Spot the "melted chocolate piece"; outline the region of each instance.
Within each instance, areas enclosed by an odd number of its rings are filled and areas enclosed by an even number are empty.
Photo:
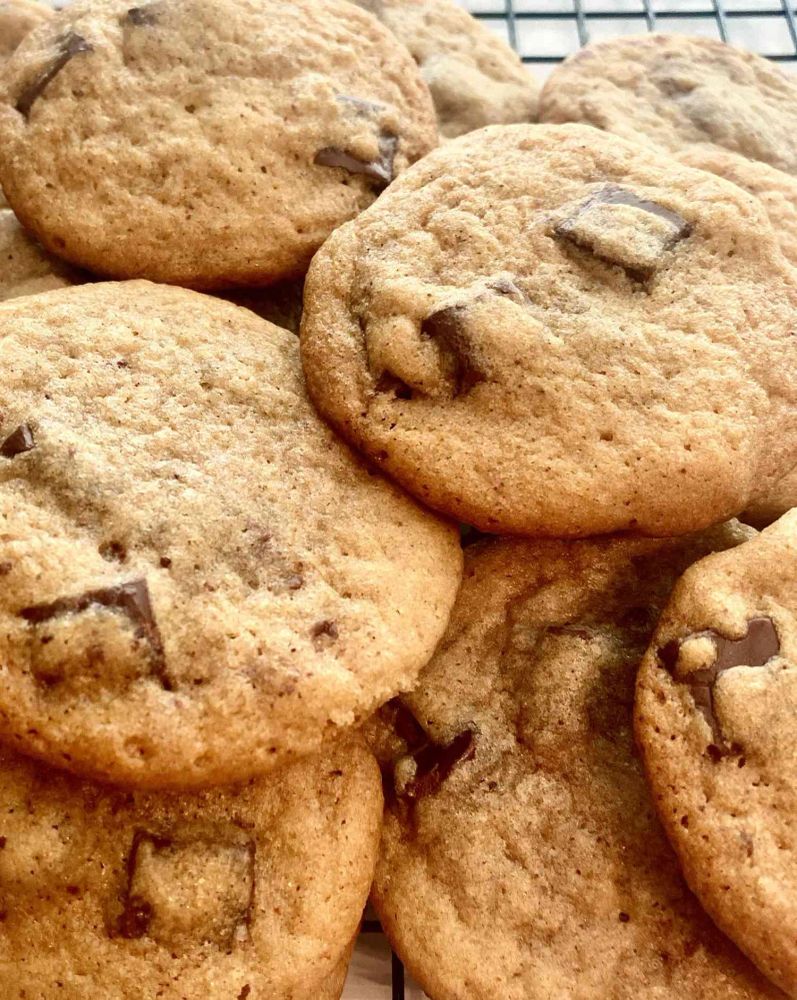
[[[148,5],[150,6],[135,7],[128,10],[126,17],[127,22],[136,26],[154,26],[157,22],[157,15],[155,5]]]
[[[125,615],[134,627],[134,635],[147,643],[153,668],[166,690],[172,690],[166,674],[165,654],[159,630],[155,620],[146,579],[142,578],[119,585],[88,592],[76,597],[61,598],[53,602],[23,608],[19,613],[22,618],[35,626],[62,616],[82,613],[92,607],[101,607]]]
[[[403,798],[415,800],[434,794],[448,777],[459,762],[470,760],[475,756],[475,735],[472,729],[466,729],[453,738],[448,744],[444,745],[429,742],[412,754],[416,767],[415,775],[407,784],[402,793]]]
[[[93,52],[93,46],[82,37],[74,32],[70,32],[59,41],[57,55],[49,65],[43,69],[40,73],[18,98],[16,104],[16,110],[27,119],[33,104],[43,93],[47,87],[63,68],[77,55]]]
[[[466,319],[467,307],[461,304],[444,308],[433,313],[422,322],[421,334],[437,343],[448,360],[453,381],[453,393],[454,397],[466,394],[476,385],[484,381],[486,377],[474,357],[471,345],[466,334]]]
[[[337,639],[339,635],[339,631],[336,622],[329,620],[325,620],[315,624],[310,631],[313,638],[327,637],[331,639]]]
[[[554,231],[557,236],[567,239],[580,248],[586,250],[611,264],[622,266],[631,277],[641,281],[649,278],[656,270],[656,263],[639,261],[635,266],[620,258],[614,259],[599,253],[590,235],[587,219],[593,210],[603,205],[623,205],[636,208],[666,221],[671,228],[670,234],[662,238],[657,249],[662,255],[691,234],[693,226],[677,213],[655,202],[638,197],[634,192],[612,184],[607,184],[578,207],[573,215],[557,224]]]
[[[712,630],[696,633],[687,639],[710,638],[715,646],[716,654],[714,662],[706,668],[681,675],[678,669],[678,663],[681,646],[685,639],[670,641],[658,650],[658,658],[663,667],[679,682],[689,686],[695,704],[711,728],[713,741],[707,751],[714,761],[734,751],[728,746],[715,715],[713,696],[714,686],[720,674],[729,669],[739,666],[755,667],[762,666],[781,652],[779,638],[773,621],[767,617],[756,617],[747,622],[747,632],[739,639],[729,639]]]
[[[30,451],[35,448],[35,440],[33,432],[28,424],[21,424],[6,438],[0,446],[0,455],[5,458],[12,459],[19,455]]]
[[[392,182],[394,175],[394,162],[398,144],[398,137],[391,134],[383,134],[379,140],[379,159],[372,161],[363,161],[342,150],[335,147],[326,147],[318,151],[314,158],[314,164],[332,167],[340,167],[352,174],[361,174],[373,181],[380,191]]]

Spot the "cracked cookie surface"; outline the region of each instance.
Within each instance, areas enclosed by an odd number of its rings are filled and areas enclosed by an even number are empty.
[[[739,188],[713,175],[681,166],[668,157],[585,126],[497,126],[454,140],[416,165],[359,218],[335,232],[315,258],[306,281],[301,337],[303,363],[311,395],[326,419],[415,495],[436,508],[484,531],[569,536],[628,529],[659,536],[698,529],[739,512],[793,466],[797,447],[797,338],[793,336],[797,283],[760,204]]]
[[[550,75],[540,97],[540,120],[552,123],[581,122],[644,144],[653,144],[672,153],[708,143],[766,163],[790,174],[797,174],[797,82],[765,58],[712,39],[679,35],[652,34],[618,38],[591,45],[570,57]]]
[[[28,37],[6,67],[0,88],[0,139],[4,148],[0,176],[11,206],[47,248],[97,273],[118,277],[141,277],[204,288],[262,285],[303,274],[312,255],[332,229],[367,206],[394,177],[438,142],[431,97],[408,53],[374,17],[341,0],[226,0],[210,4],[197,0],[154,0],[135,7],[125,0],[78,0]]]
[[[385,766],[387,807],[373,897],[391,943],[422,987],[436,1000],[633,1000],[637,998],[756,998],[781,996],[712,924],[686,886],[656,816],[633,745],[632,712],[636,668],[673,581],[691,561],[712,550],[740,543],[753,532],[731,523],[701,535],[671,541],[610,539],[592,542],[486,541],[467,547],[464,582],[447,633],[413,693],[385,707],[371,726],[381,738],[373,742]]]
[[[351,946],[368,892],[378,845],[382,798],[378,769],[359,738],[349,739],[291,765],[277,776],[199,793],[129,793],[77,779],[4,749],[0,753],[0,868],[3,933],[0,943],[0,990],[5,1000],[95,1000],[126,1000],[137,996],[167,1000],[338,1000]]]
[[[359,6],[377,16],[409,50],[432,94],[441,135],[450,139],[488,125],[533,121],[536,117],[539,85],[514,51],[488,28],[450,0],[352,0]]]
[[[129,282],[86,285],[0,304],[0,609],[0,731],[22,749],[85,775],[139,785],[184,787],[239,779],[269,770],[285,754],[307,750],[411,684],[443,632],[459,581],[462,558],[457,531],[418,506],[356,457],[317,417],[303,391],[296,336],[220,299],[166,286]]]
[[[797,795],[797,745],[793,733],[797,691],[797,514],[794,510],[740,548],[707,557],[688,570],[675,589],[640,668],[636,702],[636,730],[660,816],[679,857],[688,881],[714,919],[758,965],[793,997],[797,991],[797,916],[794,909]]]

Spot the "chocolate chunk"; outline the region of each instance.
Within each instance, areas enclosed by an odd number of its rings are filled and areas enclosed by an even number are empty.
[[[461,304],[444,308],[433,313],[422,322],[421,334],[437,343],[446,361],[453,384],[453,393],[454,397],[466,394],[476,385],[486,380],[486,376],[478,364],[466,332],[467,305]]]
[[[254,901],[256,845],[249,834],[233,825],[218,830],[181,831],[173,836],[164,836],[144,830],[135,831],[126,864],[126,880],[120,897],[121,911],[110,929],[111,935],[132,939],[148,937],[177,952],[201,944],[215,944],[219,949],[229,950],[251,924]],[[196,880],[203,877],[216,877],[219,888],[211,895],[197,896]]]
[[[0,455],[5,458],[12,459],[19,455],[33,450],[35,446],[35,440],[33,432],[28,424],[21,424],[5,439],[0,447]]]
[[[631,191],[608,183],[578,207],[573,215],[563,220],[555,226],[554,233],[607,263],[623,267],[631,278],[642,281],[650,278],[658,268],[664,254],[692,233],[692,225],[677,213],[655,202],[641,198]],[[666,223],[665,228],[655,227],[648,233],[637,227],[629,227],[626,221],[614,220],[602,210],[616,205],[635,208]]]
[[[82,37],[74,32],[70,32],[58,41],[58,50],[56,56],[25,89],[18,98],[16,104],[16,110],[27,119],[33,104],[62,69],[77,55],[93,52],[93,46]]]
[[[325,620],[315,624],[311,630],[311,637],[318,642],[325,640],[331,641],[339,638],[339,631],[336,622],[329,620]]]
[[[453,738],[448,744],[442,745],[430,742],[412,754],[416,766],[414,776],[407,784],[402,793],[403,797],[415,800],[434,794],[448,777],[459,762],[472,759],[475,754],[475,738],[473,730],[467,729]]]
[[[88,592],[76,597],[61,598],[53,602],[23,608],[19,613],[22,618],[35,626],[65,615],[82,613],[92,607],[101,607],[125,615],[134,627],[134,635],[147,643],[153,668],[166,690],[172,690],[166,674],[165,654],[159,630],[155,620],[146,579],[141,578],[119,585]]]
[[[739,666],[756,667],[764,665],[781,651],[779,638],[773,621],[767,617],[756,617],[747,622],[747,632],[739,639],[730,639],[712,630],[696,633],[684,639],[670,641],[658,650],[658,659],[662,666],[679,682],[689,686],[695,704],[711,728],[713,742],[707,751],[714,760],[733,751],[725,741],[714,712],[714,686],[720,674],[729,669]],[[713,642],[716,653],[713,663],[706,668],[683,674],[678,668],[681,645],[686,641],[708,637]]]
[[[379,710],[379,716],[384,722],[395,730],[396,734],[407,746],[410,751],[414,751],[424,746],[429,742],[428,735],[419,723],[410,709],[398,698],[394,698],[383,705]]]
[[[325,147],[317,152],[314,158],[314,164],[342,168],[352,174],[361,174],[376,182],[375,186],[380,190],[392,182],[394,175],[394,162],[398,144],[398,136],[386,133],[379,138],[379,158],[374,161],[363,161],[336,147]]]
[[[157,17],[155,5],[148,5],[150,6],[135,7],[128,10],[126,17],[127,22],[136,26],[154,26],[157,22]]]

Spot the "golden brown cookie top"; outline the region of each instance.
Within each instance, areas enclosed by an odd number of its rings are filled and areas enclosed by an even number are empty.
[[[30,752],[84,774],[137,785],[181,787],[240,779],[270,769],[284,754],[309,750],[331,733],[356,721],[390,696],[411,685],[443,631],[459,584],[462,557],[457,533],[360,462],[317,417],[304,393],[295,336],[217,298],[147,282],[106,283],[67,289],[0,304],[0,523],[0,660],[0,731]]]
[[[342,0],[156,0],[133,7],[128,0],[78,0],[28,37],[5,69],[0,90],[0,138],[4,151],[0,179],[17,214],[48,248],[97,273],[118,277],[142,277],[200,287],[267,284],[303,273],[314,251],[335,226],[357,214],[398,174],[438,142],[431,96],[406,50],[376,19]]]
[[[53,12],[50,6],[46,3],[35,0],[3,0],[0,4],[0,65],[7,60],[16,49],[23,39],[31,30],[52,17]]]
[[[716,929],[687,888],[656,817],[633,746],[632,709],[636,668],[670,587],[684,567],[707,551],[736,544],[752,533],[730,523],[701,536],[669,541],[609,539],[591,542],[493,541],[468,547],[463,585],[446,635],[413,693],[381,713],[384,725],[406,749],[385,774],[388,803],[373,897],[394,948],[429,996],[489,1000],[631,1000],[639,997],[759,1000],[780,995]]]
[[[651,143],[670,152],[679,152],[695,144],[710,143],[769,164],[791,174],[797,174],[797,82],[768,59],[709,38],[659,34],[620,37],[590,45],[569,58],[551,74],[540,97],[540,120],[551,123],[582,122],[642,143]]]
[[[130,793],[84,782],[6,750],[0,752],[0,865],[3,933],[0,943],[0,991],[4,997],[60,997],[64,1000],[125,1000],[137,996],[167,1000],[336,999],[370,884],[378,844],[382,799],[378,770],[359,740],[347,739],[340,745],[292,764],[277,776],[201,793]]]
[[[333,425],[418,498],[483,530],[538,535],[585,535],[623,529],[670,535],[706,526],[738,512],[793,465],[797,448],[797,283],[759,202],[718,177],[682,166],[669,157],[586,126],[497,126],[454,140],[416,165],[359,218],[335,232],[315,258],[306,283],[302,335],[303,362],[311,397]]]
[[[691,567],[680,580],[663,615],[640,669],[636,706],[636,728],[659,814],[682,863],[686,878],[710,914],[750,957],[792,996],[797,990],[797,917],[794,912],[797,795],[797,742],[793,735],[797,685],[797,512],[793,510],[752,540],[734,550],[710,556]]]

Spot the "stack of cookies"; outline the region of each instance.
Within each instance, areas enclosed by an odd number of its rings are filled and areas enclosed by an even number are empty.
[[[368,891],[394,948],[433,1000],[797,997],[795,916],[797,620],[797,459],[796,84],[760,59],[716,43],[654,36],[589,48],[555,72],[540,95],[512,52],[447,0],[78,0],[54,16],[14,0],[8,24],[39,18],[0,69],[0,178],[7,197],[0,330],[0,993],[3,1000],[304,1000],[339,997]]]

